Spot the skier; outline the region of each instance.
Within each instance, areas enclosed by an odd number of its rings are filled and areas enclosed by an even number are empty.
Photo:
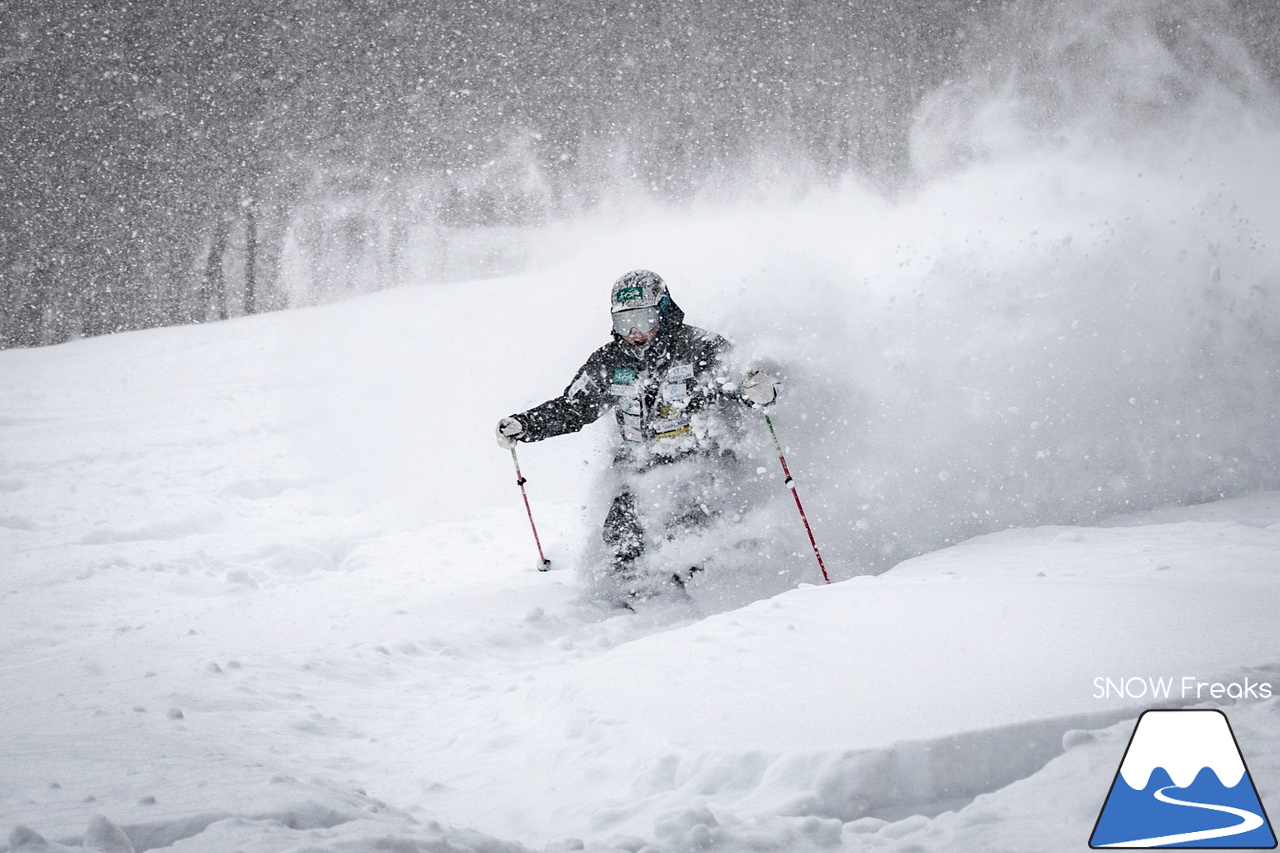
[[[528,410],[502,418],[496,428],[497,441],[503,448],[577,431],[612,409],[618,431],[614,459],[614,494],[602,532],[609,572],[625,598],[652,594],[639,563],[651,546],[707,524],[732,500],[738,415],[745,407],[770,405],[776,397],[775,379],[759,369],[748,372],[740,387],[729,379],[728,342],[720,336],[686,324],[663,279],[649,270],[634,270],[617,279],[611,291],[612,339],[590,356],[561,395]],[[651,569],[648,575],[665,574],[678,586],[684,585],[681,575]]]

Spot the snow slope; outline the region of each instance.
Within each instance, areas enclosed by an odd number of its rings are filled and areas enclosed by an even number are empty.
[[[784,163],[775,186],[681,213],[623,206],[629,221],[566,226],[575,257],[520,277],[386,292],[331,306],[0,353],[0,818],[11,852],[80,847],[117,851],[630,850],[1082,850],[1140,710],[1157,704],[1224,703],[1263,803],[1280,813],[1280,705],[1258,688],[1280,689],[1280,428],[1280,198],[1275,191],[1280,96],[1222,24],[1223,7],[1186,0],[1090,0],[1068,4],[1013,3],[968,37],[960,68],[920,105],[910,146],[917,184],[891,200],[856,184],[795,192]],[[633,614],[585,602],[575,571],[599,525],[597,475],[608,457],[600,428],[521,450],[530,496],[554,571],[539,573],[509,457],[492,444],[495,419],[556,394],[606,334],[605,287],[635,266],[661,271],[692,321],[728,335],[746,359],[774,359],[786,386],[773,415],[836,584],[822,587],[772,456],[758,458],[760,555],[697,578],[689,601],[657,600]]]
[[[491,443],[493,421],[558,390],[601,336],[597,261],[520,278],[389,292],[338,305],[198,327],[134,333],[0,355],[0,815],[12,851],[74,846],[192,851],[507,849],[1062,850],[1082,848],[1145,698],[1096,698],[1095,678],[1164,677],[1280,685],[1280,637],[1272,627],[1280,595],[1280,493],[1113,519],[1101,527],[1042,526],[998,532],[910,559],[873,578],[841,559],[835,585],[821,587],[794,517],[779,513],[774,537],[799,544],[772,581],[699,578],[690,601],[656,600],[633,615],[583,602],[573,567],[597,522],[581,510],[604,453],[600,429],[521,450],[529,491],[555,570],[540,574],[508,457]],[[1265,805],[1280,795],[1280,704],[1251,698],[1227,708]],[[796,403],[783,399],[775,414],[800,484],[831,476]],[[857,526],[815,499],[828,534]]]

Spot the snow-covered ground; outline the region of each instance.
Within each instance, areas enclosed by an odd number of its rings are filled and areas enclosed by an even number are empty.
[[[1271,817],[1280,807],[1280,243],[1280,96],[1244,50],[1218,27],[1221,6],[1178,0],[1090,0],[1086,3],[1007,4],[998,23],[975,33],[950,82],[923,98],[909,145],[916,184],[890,199],[857,184],[796,192],[787,168],[743,199],[676,212],[625,208],[626,222],[566,224],[556,239],[577,254],[521,277],[394,290],[337,304],[204,326],[137,332],[0,355],[0,853],[60,849],[364,853],[380,850],[1071,851],[1084,849],[1140,711],[1156,705],[1223,707]],[[585,601],[577,572],[599,527],[595,483],[608,458],[603,425],[520,450],[531,500],[553,570],[540,573],[510,459],[492,440],[495,420],[557,394],[607,333],[607,285],[636,266],[663,273],[692,322],[729,336],[746,359],[772,359],[785,383],[773,416],[835,583],[824,586],[762,432],[753,535],[761,545],[695,577],[688,599],[658,598],[629,613]]]
[[[794,515],[779,514],[775,537],[796,547],[773,581],[699,578],[690,600],[654,599],[632,614],[584,602],[574,567],[599,523],[581,509],[603,459],[603,428],[520,449],[528,490],[554,570],[540,573],[509,457],[492,443],[495,419],[556,393],[605,333],[602,296],[620,257],[518,278],[392,291],[336,305],[198,327],[132,333],[0,356],[0,818],[13,852],[81,845],[104,850],[242,851],[505,850],[1083,850],[1139,712],[1152,704],[1196,705],[1196,683],[1280,685],[1280,493],[1261,491],[1231,500],[1112,518],[1100,525],[1015,527],[919,555],[873,577],[862,573],[855,544],[833,547],[833,585],[822,585]],[[844,476],[822,449],[826,428],[805,421],[803,382],[774,412],[802,491],[809,485],[819,539],[850,542],[879,525],[875,514],[852,515],[834,485]],[[1222,699],[1265,806],[1280,812],[1280,699]],[[1098,679],[1174,679],[1170,699],[1099,697]],[[694,321],[726,315],[690,284],[683,299]]]

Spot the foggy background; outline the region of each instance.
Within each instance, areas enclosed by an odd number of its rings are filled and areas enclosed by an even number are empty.
[[[315,302],[403,283],[459,279],[516,271],[557,259],[573,248],[572,223],[617,221],[637,209],[742,200],[768,191],[794,195],[855,179],[888,195],[989,152],[996,140],[939,141],[940,129],[983,120],[973,100],[989,87],[1025,88],[1042,100],[1024,120],[1029,133],[1052,135],[1079,124],[1090,87],[1139,57],[1106,57],[1058,32],[1052,3],[967,0],[620,2],[425,2],[414,0],[254,2],[25,2],[0,3],[0,346],[32,346],[131,328],[196,322]],[[1280,66],[1275,3],[1117,3],[1180,64],[1171,74],[1215,75],[1232,49],[1273,81]],[[1161,111],[1184,92],[1133,92],[1135,109]],[[1074,20],[1116,13],[1096,4],[1065,4]],[[926,138],[912,139],[912,127],[923,120]]]

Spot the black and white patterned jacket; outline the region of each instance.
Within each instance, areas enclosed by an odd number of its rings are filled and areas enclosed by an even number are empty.
[[[644,348],[636,347],[615,334],[612,341],[595,351],[580,368],[563,394],[526,411],[512,415],[525,427],[518,440],[532,442],[580,430],[612,409],[621,440],[616,458],[642,467],[693,453],[723,453],[735,432],[738,411],[750,405],[741,396],[725,362],[730,346],[723,337],[683,323],[683,311],[673,305],[658,334]]]

